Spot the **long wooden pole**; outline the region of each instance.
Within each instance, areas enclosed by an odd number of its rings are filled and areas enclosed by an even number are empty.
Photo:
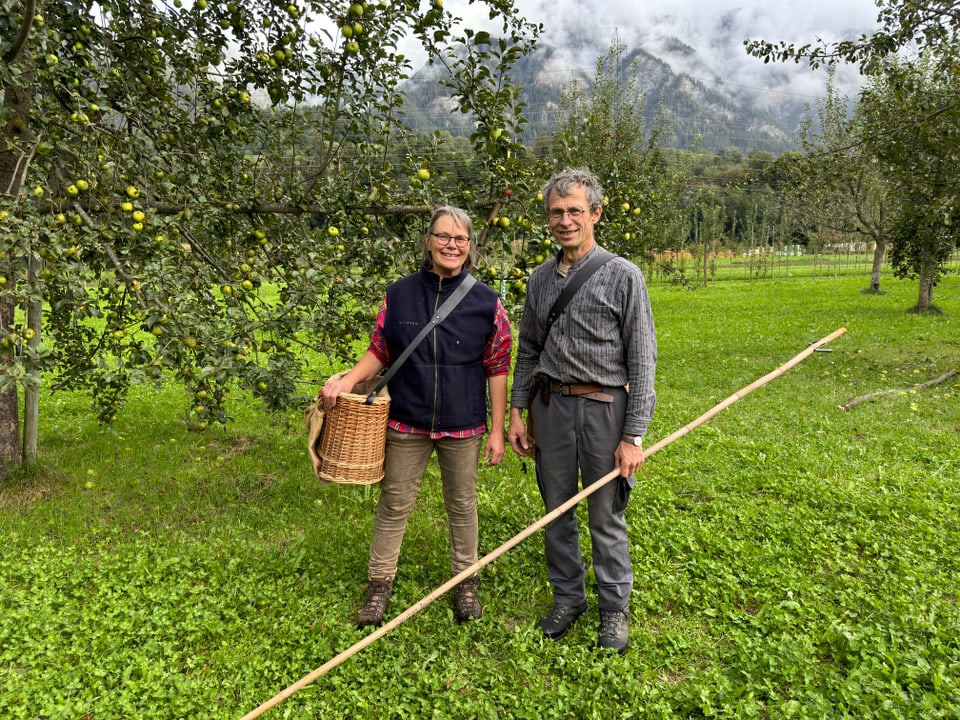
[[[581,501],[619,475],[619,467],[590,485],[561,505],[526,528],[466,569],[456,575],[390,621],[242,717],[241,720],[252,720],[300,690],[379,639],[442,596],[462,581],[475,574],[477,570],[489,564],[575,506]],[[720,412],[748,394],[792,368],[819,348],[846,333],[846,328],[840,328],[819,341],[812,343],[802,352],[783,365],[735,393],[690,423],[645,450],[645,459],[709,420]]]

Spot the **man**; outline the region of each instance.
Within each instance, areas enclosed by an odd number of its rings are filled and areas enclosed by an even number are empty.
[[[586,168],[566,168],[553,177],[543,189],[544,205],[552,234],[561,249],[556,258],[538,267],[530,277],[520,329],[512,392],[508,440],[518,455],[535,455],[538,485],[548,513],[578,493],[578,473],[585,487],[619,467],[619,476],[588,497],[588,514],[600,617],[599,646],[626,653],[629,637],[629,603],[633,579],[624,509],[644,458],[642,438],[651,420],[656,402],[654,383],[657,348],[651,306],[642,273],[633,263],[610,254],[598,245],[593,233],[602,213],[603,190],[597,178]],[[560,639],[587,609],[584,563],[579,539],[575,508],[554,520],[545,530],[545,550],[548,578],[553,588],[553,606],[538,624],[547,638]],[[565,286],[597,255],[609,257],[578,290],[548,330],[551,307]],[[536,439],[527,434],[532,424]]]

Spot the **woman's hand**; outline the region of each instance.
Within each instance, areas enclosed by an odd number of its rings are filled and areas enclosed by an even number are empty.
[[[317,400],[322,402],[325,408],[329,409],[335,406],[337,398],[341,393],[351,393],[356,383],[350,378],[350,374],[348,373],[338,377],[336,376],[330,378],[325,384],[317,396]]]
[[[487,437],[484,454],[484,459],[488,465],[497,465],[501,463],[505,453],[505,444],[504,435],[502,431],[498,433],[493,432]]]

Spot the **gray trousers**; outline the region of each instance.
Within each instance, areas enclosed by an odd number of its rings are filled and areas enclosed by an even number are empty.
[[[551,393],[547,403],[539,392],[531,404],[535,429],[537,483],[548,513],[578,493],[580,475],[585,488],[615,468],[614,454],[621,437],[625,420],[626,392],[623,388],[604,388],[615,400],[609,403],[584,398]],[[592,545],[592,561],[597,582],[598,604],[600,610],[616,610],[628,607],[633,583],[625,511],[630,492],[636,481],[635,477],[614,479],[587,498],[588,524]],[[548,578],[553,588],[554,601],[567,605],[578,605],[586,602],[585,569],[575,507],[548,524],[544,534],[545,550]]]

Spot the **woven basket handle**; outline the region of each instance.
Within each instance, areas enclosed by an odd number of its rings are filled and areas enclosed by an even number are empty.
[[[372,405],[378,394],[427,335],[443,321],[468,293],[477,280],[471,275],[467,274],[463,280],[450,297],[444,302],[431,319],[419,332],[402,353],[392,364],[373,389],[365,400],[365,404]]]

